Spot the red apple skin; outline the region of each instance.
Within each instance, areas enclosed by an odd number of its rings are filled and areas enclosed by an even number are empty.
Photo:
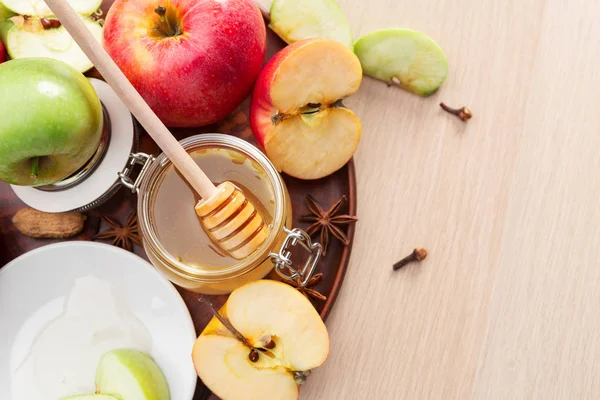
[[[171,0],[162,2],[158,0],[116,0],[107,15],[104,27],[104,47],[153,110],[167,126],[176,127],[204,126],[219,121],[231,112],[248,96],[264,62],[266,49],[266,28],[258,6],[251,0]],[[160,16],[154,11],[159,4],[167,7],[167,15],[177,15],[182,34],[177,36],[159,37],[156,28],[160,23]]]
[[[6,53],[4,48],[2,42],[0,42],[0,63],[4,62],[6,59]]]
[[[263,69],[260,74],[255,84],[250,107],[250,125],[256,139],[260,146],[264,147],[266,136],[273,124],[271,117],[277,113],[277,108],[273,106],[270,91],[273,82],[277,75],[278,69],[283,62],[296,51],[304,46],[308,46],[319,39],[306,39],[289,45],[274,55]]]

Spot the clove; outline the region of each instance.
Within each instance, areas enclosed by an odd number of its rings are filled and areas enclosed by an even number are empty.
[[[461,119],[462,121],[466,121],[472,118],[472,113],[469,108],[468,108],[464,106],[458,109],[456,109],[449,107],[442,102],[440,105],[441,108],[449,113],[454,115]]]
[[[425,259],[428,254],[426,249],[422,248],[415,248],[411,254],[397,262],[393,266],[393,270],[397,270],[408,264],[412,262],[419,262]]]

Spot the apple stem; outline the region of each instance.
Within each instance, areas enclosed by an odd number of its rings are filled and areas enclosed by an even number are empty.
[[[160,5],[155,8],[155,13],[159,15],[162,26],[164,32],[167,37],[177,36],[181,34],[180,30],[177,26],[175,27],[172,26],[169,19],[166,15],[167,10],[166,7]]]
[[[235,335],[238,340],[251,349],[254,350],[254,348],[242,334],[225,318],[219,314],[210,301],[200,296],[199,301],[207,305],[211,310],[213,314],[231,333]]]
[[[472,117],[472,113],[469,108],[468,108],[464,106],[458,109],[456,109],[449,107],[442,102],[441,104],[440,102],[440,107],[451,114],[455,115],[463,121],[467,121],[468,120]]]
[[[36,180],[38,175],[39,159],[40,157],[38,156],[36,157],[34,157],[32,161],[31,172],[31,178],[35,180],[35,178]]]

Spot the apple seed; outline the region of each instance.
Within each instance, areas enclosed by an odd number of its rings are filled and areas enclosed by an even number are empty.
[[[54,28],[57,28],[61,27],[61,22],[57,19],[40,18],[40,22],[43,28],[46,30]]]
[[[249,354],[249,358],[251,362],[255,363],[257,362],[259,358],[259,354],[257,350],[256,352],[256,349],[252,349]]]

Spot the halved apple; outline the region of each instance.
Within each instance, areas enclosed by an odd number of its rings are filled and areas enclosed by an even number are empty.
[[[310,302],[294,288],[281,282],[269,280],[259,280],[236,289],[218,314],[230,327],[224,324],[215,316],[200,335],[194,345],[192,356],[197,373],[202,380],[216,395],[225,400],[293,400],[298,398],[299,385],[310,370],[322,365],[329,355],[329,336],[323,321]]]
[[[96,373],[96,386],[99,393],[113,396],[125,400],[170,400],[170,391],[166,380],[161,370],[152,357],[145,353],[131,349],[118,349],[107,353],[102,357]]]
[[[255,137],[277,169],[299,179],[319,179],[337,171],[349,161],[359,145],[362,130],[359,118],[342,104],[342,100],[356,92],[359,88],[362,78],[362,71],[359,60],[352,51],[339,42],[328,39],[308,39],[291,44],[276,54],[265,67],[256,82],[250,109],[250,123]]]
[[[310,38],[320,38],[336,40],[344,44],[351,49],[353,48],[353,40],[350,26],[344,14],[334,0],[274,0],[270,9],[270,22],[269,27],[285,41],[291,43]]]
[[[118,400],[117,398],[109,395],[97,394],[92,394],[88,395],[82,395],[72,396],[67,398],[61,399],[64,400]]]
[[[44,0],[0,0],[7,8],[17,14],[22,15],[42,17],[50,17],[54,15],[46,4]],[[96,11],[101,6],[102,0],[67,0],[77,13],[85,16],[90,15]]]

